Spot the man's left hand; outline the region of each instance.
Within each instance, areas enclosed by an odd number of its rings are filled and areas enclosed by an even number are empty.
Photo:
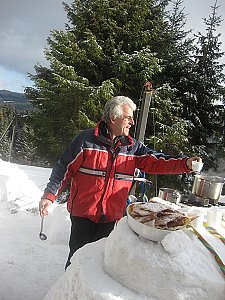
[[[192,161],[195,161],[202,162],[202,161],[201,157],[199,157],[195,156],[195,157],[188,158],[186,162],[187,168],[190,170],[192,170]]]

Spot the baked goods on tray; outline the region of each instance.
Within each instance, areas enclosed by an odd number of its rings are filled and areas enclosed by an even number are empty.
[[[136,220],[143,224],[160,229],[175,230],[179,229],[183,227],[194,219],[189,217],[186,214],[174,208],[179,206],[170,205],[171,203],[156,197],[149,200],[149,202],[140,202],[134,203],[128,207],[128,214]]]

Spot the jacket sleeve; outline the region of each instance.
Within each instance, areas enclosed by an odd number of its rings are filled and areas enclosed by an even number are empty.
[[[138,152],[137,150],[138,155],[136,160],[137,164],[137,168],[144,172],[151,174],[177,174],[188,173],[192,171],[187,168],[186,162],[188,158],[184,156],[175,158],[176,157],[171,157],[171,156],[164,153],[155,151],[147,147],[143,144],[139,142],[138,148]]]
[[[82,147],[83,143],[80,135],[77,135],[72,141],[65,149],[59,160],[55,164],[53,168],[50,176],[49,181],[44,191],[42,198],[46,198],[54,202],[59,193],[63,191],[71,177],[76,173],[82,163],[83,159],[83,152]]]

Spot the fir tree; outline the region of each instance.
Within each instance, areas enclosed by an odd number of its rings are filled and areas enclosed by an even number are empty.
[[[12,140],[12,136],[13,128],[15,117],[15,109],[10,106],[6,106],[2,105],[4,106],[0,106],[0,158],[4,160],[9,161],[10,159],[10,152]]]
[[[164,35],[164,42],[157,51],[157,56],[160,58],[161,72],[154,76],[154,79],[156,83],[156,92],[152,98],[151,112],[148,124],[147,134],[149,143],[154,141],[154,148],[161,149],[165,152],[175,155],[182,152],[186,153],[190,153],[191,149],[188,139],[188,134],[187,130],[189,125],[182,117],[183,113],[182,96],[187,87],[187,83],[192,65],[192,61],[190,57],[190,53],[193,48],[193,38],[188,37],[191,31],[185,31],[184,27],[186,23],[186,18],[183,7],[181,8],[183,1],[181,0],[172,1],[173,5],[172,10],[167,13],[167,19],[168,25],[165,29]]]
[[[169,26],[167,28],[167,35],[163,45],[158,52],[159,57],[161,58],[163,67],[163,71],[160,73],[160,77],[159,81],[163,83],[169,83],[171,87],[177,89],[177,95],[179,98],[188,80],[192,65],[191,55],[190,55],[194,48],[193,41],[194,43],[194,39],[191,35],[191,30],[187,31],[184,29],[187,21],[187,17],[184,12],[183,0],[176,0],[171,2],[173,3],[172,10],[167,13],[167,21]]]
[[[224,105],[221,104],[224,101],[225,91],[224,85],[225,81],[225,76],[223,72],[224,64],[221,64],[219,60],[224,54],[220,49],[221,43],[219,40],[221,34],[216,32],[222,21],[221,16],[217,16],[217,0],[212,8],[212,12],[208,19],[203,19],[206,26],[206,33],[204,36],[200,31],[197,35],[197,42],[196,49],[194,53],[194,63],[188,85],[189,86],[189,90],[183,99],[183,103],[185,107],[185,118],[190,121],[191,127],[191,143],[197,148],[199,148],[198,152],[205,150],[202,154],[206,157],[209,156],[210,148],[213,148],[216,156],[216,148],[223,145],[224,117]]]
[[[54,161],[64,147],[77,131],[92,126],[101,116],[103,107],[106,101],[114,95],[122,94],[131,97],[135,102],[139,99],[142,88],[146,81],[151,81],[160,70],[160,61],[155,53],[163,42],[166,23],[164,19],[164,11],[168,1],[158,0],[126,0],[121,1],[115,0],[104,0],[86,1],[76,0],[70,5],[64,4],[70,24],[66,26],[66,31],[53,30],[48,40],[48,49],[46,49],[46,57],[50,64],[49,68],[39,65],[35,66],[36,75],[29,75],[34,82],[34,87],[25,89],[27,96],[32,102],[35,109],[32,115],[36,142],[39,152],[50,160]]]

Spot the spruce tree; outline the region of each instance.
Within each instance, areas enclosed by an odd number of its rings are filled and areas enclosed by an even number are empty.
[[[156,91],[153,95],[151,112],[148,124],[147,134],[149,142],[153,141],[157,148],[159,148],[166,152],[174,155],[182,152],[187,153],[191,153],[191,145],[189,144],[187,131],[189,124],[183,117],[183,110],[184,108],[182,102],[183,93],[187,90],[187,85],[191,68],[193,63],[191,59],[190,54],[193,49],[193,38],[189,37],[191,31],[185,31],[184,29],[186,22],[186,16],[182,7],[183,1],[181,0],[175,0],[177,1],[172,1],[173,5],[171,10],[167,12],[167,16],[166,19],[169,26],[165,27],[164,38],[164,42],[158,50],[157,48],[157,55],[160,59],[161,72],[154,76]]]
[[[12,136],[13,126],[15,118],[15,110],[13,107],[4,105],[0,107],[0,159],[4,160],[9,161],[10,157],[10,149],[12,140]]]
[[[37,166],[49,166],[46,160],[40,159],[37,154],[37,150],[33,142],[34,134],[32,127],[32,126],[29,125],[29,116],[24,112],[22,113],[17,115],[17,123],[15,139],[12,151],[12,158],[14,163],[16,163]]]
[[[173,5],[171,10],[167,12],[167,17],[168,27],[166,28],[167,32],[166,39],[161,47],[158,52],[158,55],[162,61],[163,70],[160,74],[159,82],[160,81],[164,83],[169,83],[171,87],[177,89],[177,96],[179,97],[185,87],[185,83],[187,82],[190,71],[192,67],[191,53],[194,48],[194,39],[191,35],[191,30],[184,30],[187,22],[187,15],[184,13],[183,0],[176,0],[171,2]]]
[[[53,161],[60,154],[62,150],[75,133],[85,128],[90,127],[101,117],[103,107],[106,101],[114,95],[122,94],[131,97],[134,101],[138,101],[145,82],[152,81],[153,77],[160,71],[160,61],[157,57],[156,51],[163,42],[166,25],[164,11],[168,1],[158,0],[125,0],[121,1],[115,0],[104,0],[86,1],[76,0],[70,5],[64,4],[69,22],[65,31],[59,30],[53,30],[47,41],[46,57],[50,64],[49,68],[39,65],[35,66],[36,75],[29,74],[34,83],[34,88],[26,88],[26,94],[35,108],[32,116],[36,141],[40,154]]]
[[[224,118],[224,107],[223,103],[225,95],[225,76],[223,72],[224,66],[220,61],[220,58],[225,54],[220,50],[221,44],[219,40],[221,34],[216,32],[222,21],[221,16],[217,16],[217,1],[215,1],[211,15],[207,18],[203,19],[206,26],[206,33],[205,35],[199,32],[197,35],[197,43],[193,57],[194,63],[188,85],[189,86],[188,91],[183,99],[183,103],[185,107],[185,118],[191,123],[191,142],[203,156],[210,158],[210,149],[213,149],[214,155],[217,156],[216,148],[223,146]]]

